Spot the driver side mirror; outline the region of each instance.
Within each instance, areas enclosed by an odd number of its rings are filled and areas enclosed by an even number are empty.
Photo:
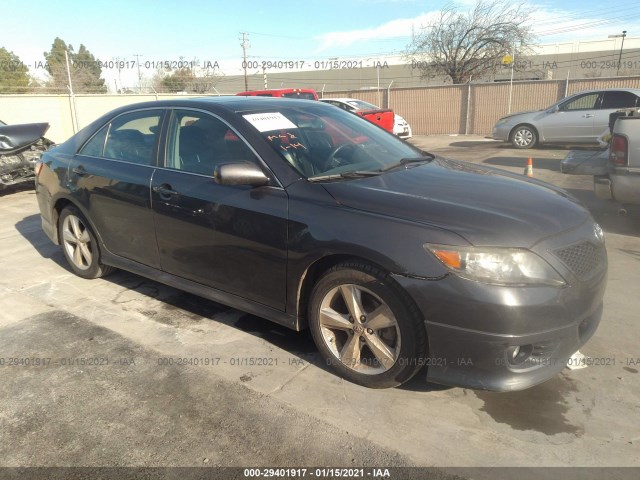
[[[237,163],[230,163],[218,165],[214,172],[214,178],[217,183],[223,185],[248,185],[256,187],[266,185],[270,180],[259,167],[253,163],[245,162],[239,162]]]

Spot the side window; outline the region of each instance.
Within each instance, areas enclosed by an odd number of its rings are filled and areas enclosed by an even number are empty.
[[[158,137],[161,112],[156,110],[154,111],[142,111],[121,115],[111,122],[104,150],[104,157],[145,165],[152,165],[154,147]]]
[[[568,102],[561,105],[560,110],[565,111],[583,110],[587,110],[596,109],[596,103],[598,99],[599,93],[591,93],[589,94],[585,94],[573,99]]]
[[[212,176],[215,169],[219,164],[239,161],[256,161],[255,156],[248,146],[222,121],[205,113],[186,110],[175,110],[172,116],[167,145],[166,167],[187,172]]]
[[[601,109],[606,109],[629,108],[634,107],[638,105],[638,97],[631,92],[621,91],[607,91],[603,93],[604,97]]]
[[[83,146],[79,153],[85,155],[91,156],[102,157],[103,155],[105,141],[106,137],[109,127],[109,125],[102,127],[97,134]]]

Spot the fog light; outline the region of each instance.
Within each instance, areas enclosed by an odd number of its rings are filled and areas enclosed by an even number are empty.
[[[507,349],[507,357],[510,364],[515,365],[519,365],[525,362],[531,355],[533,351],[533,345],[528,344],[521,346],[512,346]]]

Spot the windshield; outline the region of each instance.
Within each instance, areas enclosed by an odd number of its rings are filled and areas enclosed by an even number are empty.
[[[340,176],[344,178],[353,173],[382,173],[398,165],[407,163],[407,160],[420,161],[427,158],[425,153],[362,118],[342,110],[317,102],[302,106],[283,107],[276,111],[246,112],[242,116],[257,129],[273,149],[286,161],[307,178],[333,176]]]

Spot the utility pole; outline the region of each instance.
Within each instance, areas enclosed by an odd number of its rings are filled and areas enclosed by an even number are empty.
[[[624,44],[624,40],[626,36],[627,31],[623,29],[622,34],[612,35],[608,35],[608,38],[612,38],[614,39],[618,38],[622,38],[622,41],[617,65],[617,69],[616,76],[620,75],[619,74],[621,63],[621,57]]]
[[[247,64],[247,49],[249,46],[248,33],[244,32],[240,32],[242,36],[241,40],[242,40],[241,46],[243,50],[243,59],[244,79],[245,91],[248,91],[248,87]]]
[[[137,93],[142,93],[141,90],[141,77],[140,64],[139,57],[143,55],[140,54],[135,54],[132,56],[136,57],[137,70],[138,74],[138,80],[139,92]]]

